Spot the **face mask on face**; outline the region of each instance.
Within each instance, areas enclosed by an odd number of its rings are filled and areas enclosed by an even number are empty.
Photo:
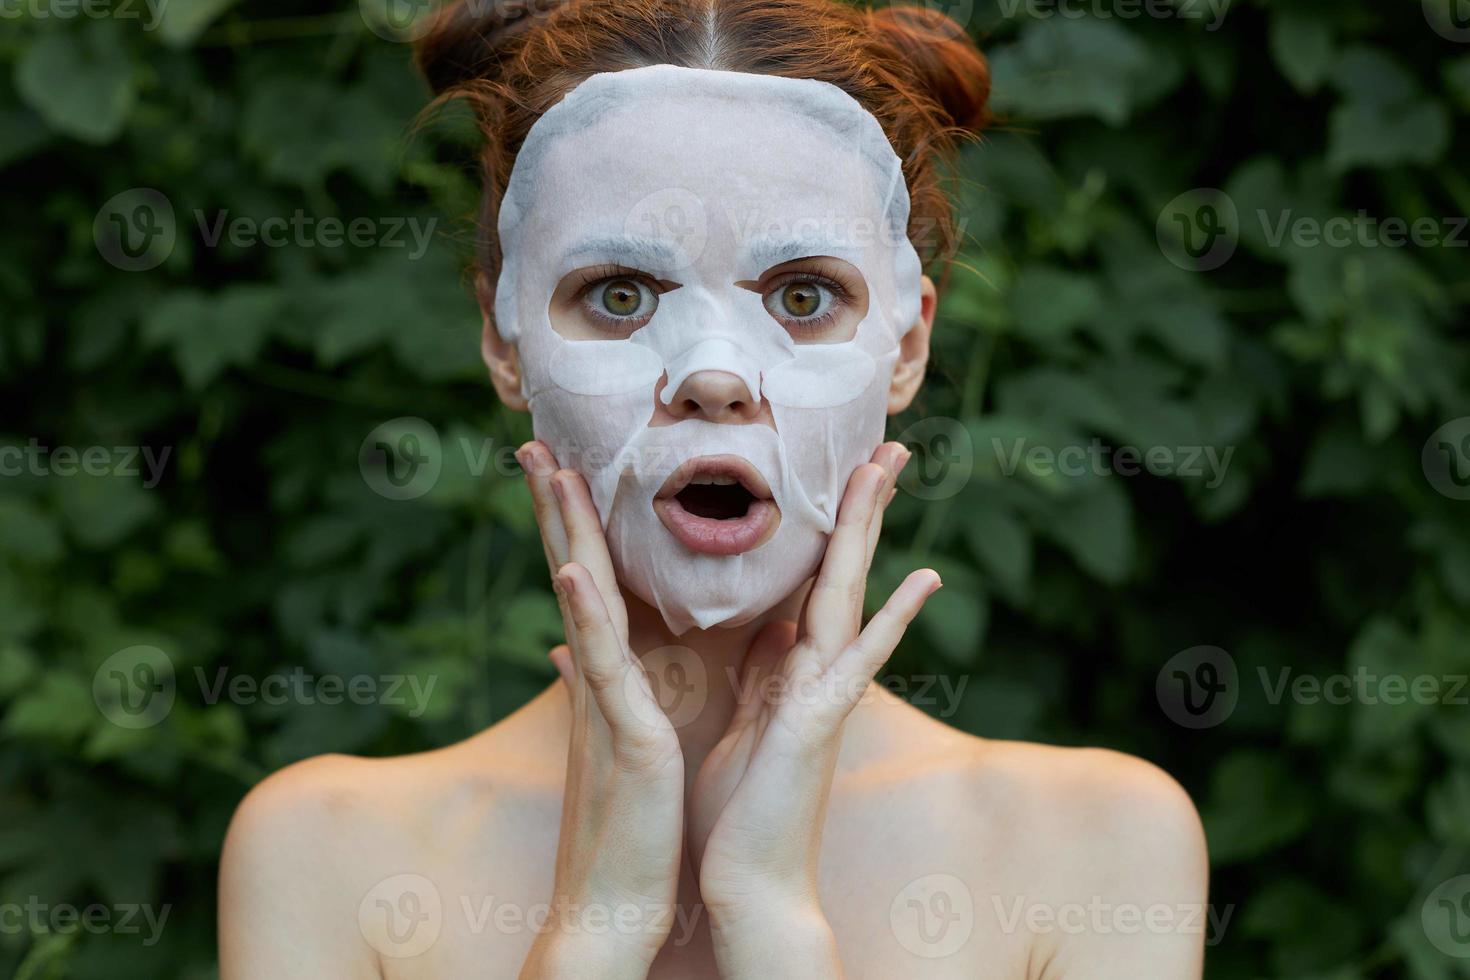
[[[498,220],[503,266],[496,292],[495,323],[503,339],[517,345],[535,433],[565,466],[585,475],[607,532],[611,554],[626,587],[659,609],[671,631],[743,624],[771,608],[816,571],[847,480],[882,441],[888,391],[900,338],[919,315],[921,266],[906,233],[910,206],[900,164],[876,119],[840,89],[825,82],[661,65],[592,76],[536,122],[517,157]],[[809,286],[771,296],[756,288],[778,266],[819,256],[858,278],[863,306],[848,298],[847,323],[815,329],[826,294]],[[665,411],[700,372],[718,372],[743,402],[770,409],[720,421]],[[553,301],[574,273],[605,280],[615,269],[614,308],[637,315],[609,319],[604,308],[571,325],[552,316]],[[718,487],[678,490],[697,457],[735,457],[695,478]],[[744,516],[699,517],[722,494],[722,506],[750,497]],[[629,270],[660,287],[635,286]]]

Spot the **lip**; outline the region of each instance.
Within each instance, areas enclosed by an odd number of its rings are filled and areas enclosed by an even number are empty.
[[[769,540],[779,525],[781,516],[767,483],[758,471],[745,459],[731,455],[697,457],[684,462],[666,480],[653,499],[653,508],[663,524],[677,540],[692,551],[705,554],[730,556],[750,551]],[[697,516],[686,510],[675,496],[699,476],[723,476],[737,480],[754,498],[744,516],[737,519],[722,520]]]

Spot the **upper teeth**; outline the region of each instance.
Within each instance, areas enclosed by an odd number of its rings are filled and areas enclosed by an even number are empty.
[[[691,484],[698,485],[708,485],[727,486],[734,485],[738,482],[735,478],[722,475],[703,474],[694,476],[690,481]]]

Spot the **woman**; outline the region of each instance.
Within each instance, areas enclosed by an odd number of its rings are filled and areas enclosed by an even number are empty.
[[[569,642],[550,652],[562,680],[504,721],[456,745],[404,759],[314,758],[270,777],[242,803],[228,836],[220,880],[223,978],[613,977],[794,977],[1187,978],[1200,976],[1207,863],[1196,813],[1179,787],[1152,766],[1118,754],[979,740],[945,727],[870,683],[940,579],[916,570],[861,628],[866,572],[907,451],[882,439],[884,417],[909,405],[923,377],[938,291],[921,266],[948,247],[949,215],[934,172],[958,134],[982,122],[988,85],[983,59],[953,21],[925,8],[861,11],[832,0],[574,0],[537,7],[468,3],[448,10],[420,45],[420,65],[439,94],[471,102],[485,131],[486,220],[477,289],[485,316],[483,351],[496,392],[510,407],[531,410],[538,439],[520,450]]]

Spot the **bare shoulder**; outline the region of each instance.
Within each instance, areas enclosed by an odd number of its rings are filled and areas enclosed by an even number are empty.
[[[919,794],[939,805],[935,820],[947,820],[952,862],[975,892],[975,913],[1011,936],[1025,936],[1032,967],[1046,966],[1038,975],[1109,980],[1116,974],[1100,970],[1098,962],[1115,963],[1118,976],[1198,976],[1204,940],[1213,926],[1207,902],[1208,864],[1205,837],[1196,808],[1185,790],[1167,773],[1148,761],[1109,749],[1065,747],[973,737],[915,712],[900,723],[909,729],[909,770],[917,774]]]
[[[221,860],[219,884],[222,976],[378,976],[371,939],[360,929],[358,906],[385,882],[409,873],[440,878],[469,852],[488,826],[551,793],[547,775],[530,770],[525,751],[517,751],[514,723],[504,722],[468,740],[430,752],[380,759],[335,755],[314,757],[283,768],[254,786],[237,808],[228,831]],[[267,948],[257,941],[266,934],[272,938]],[[342,963],[355,964],[355,972],[343,972]]]

